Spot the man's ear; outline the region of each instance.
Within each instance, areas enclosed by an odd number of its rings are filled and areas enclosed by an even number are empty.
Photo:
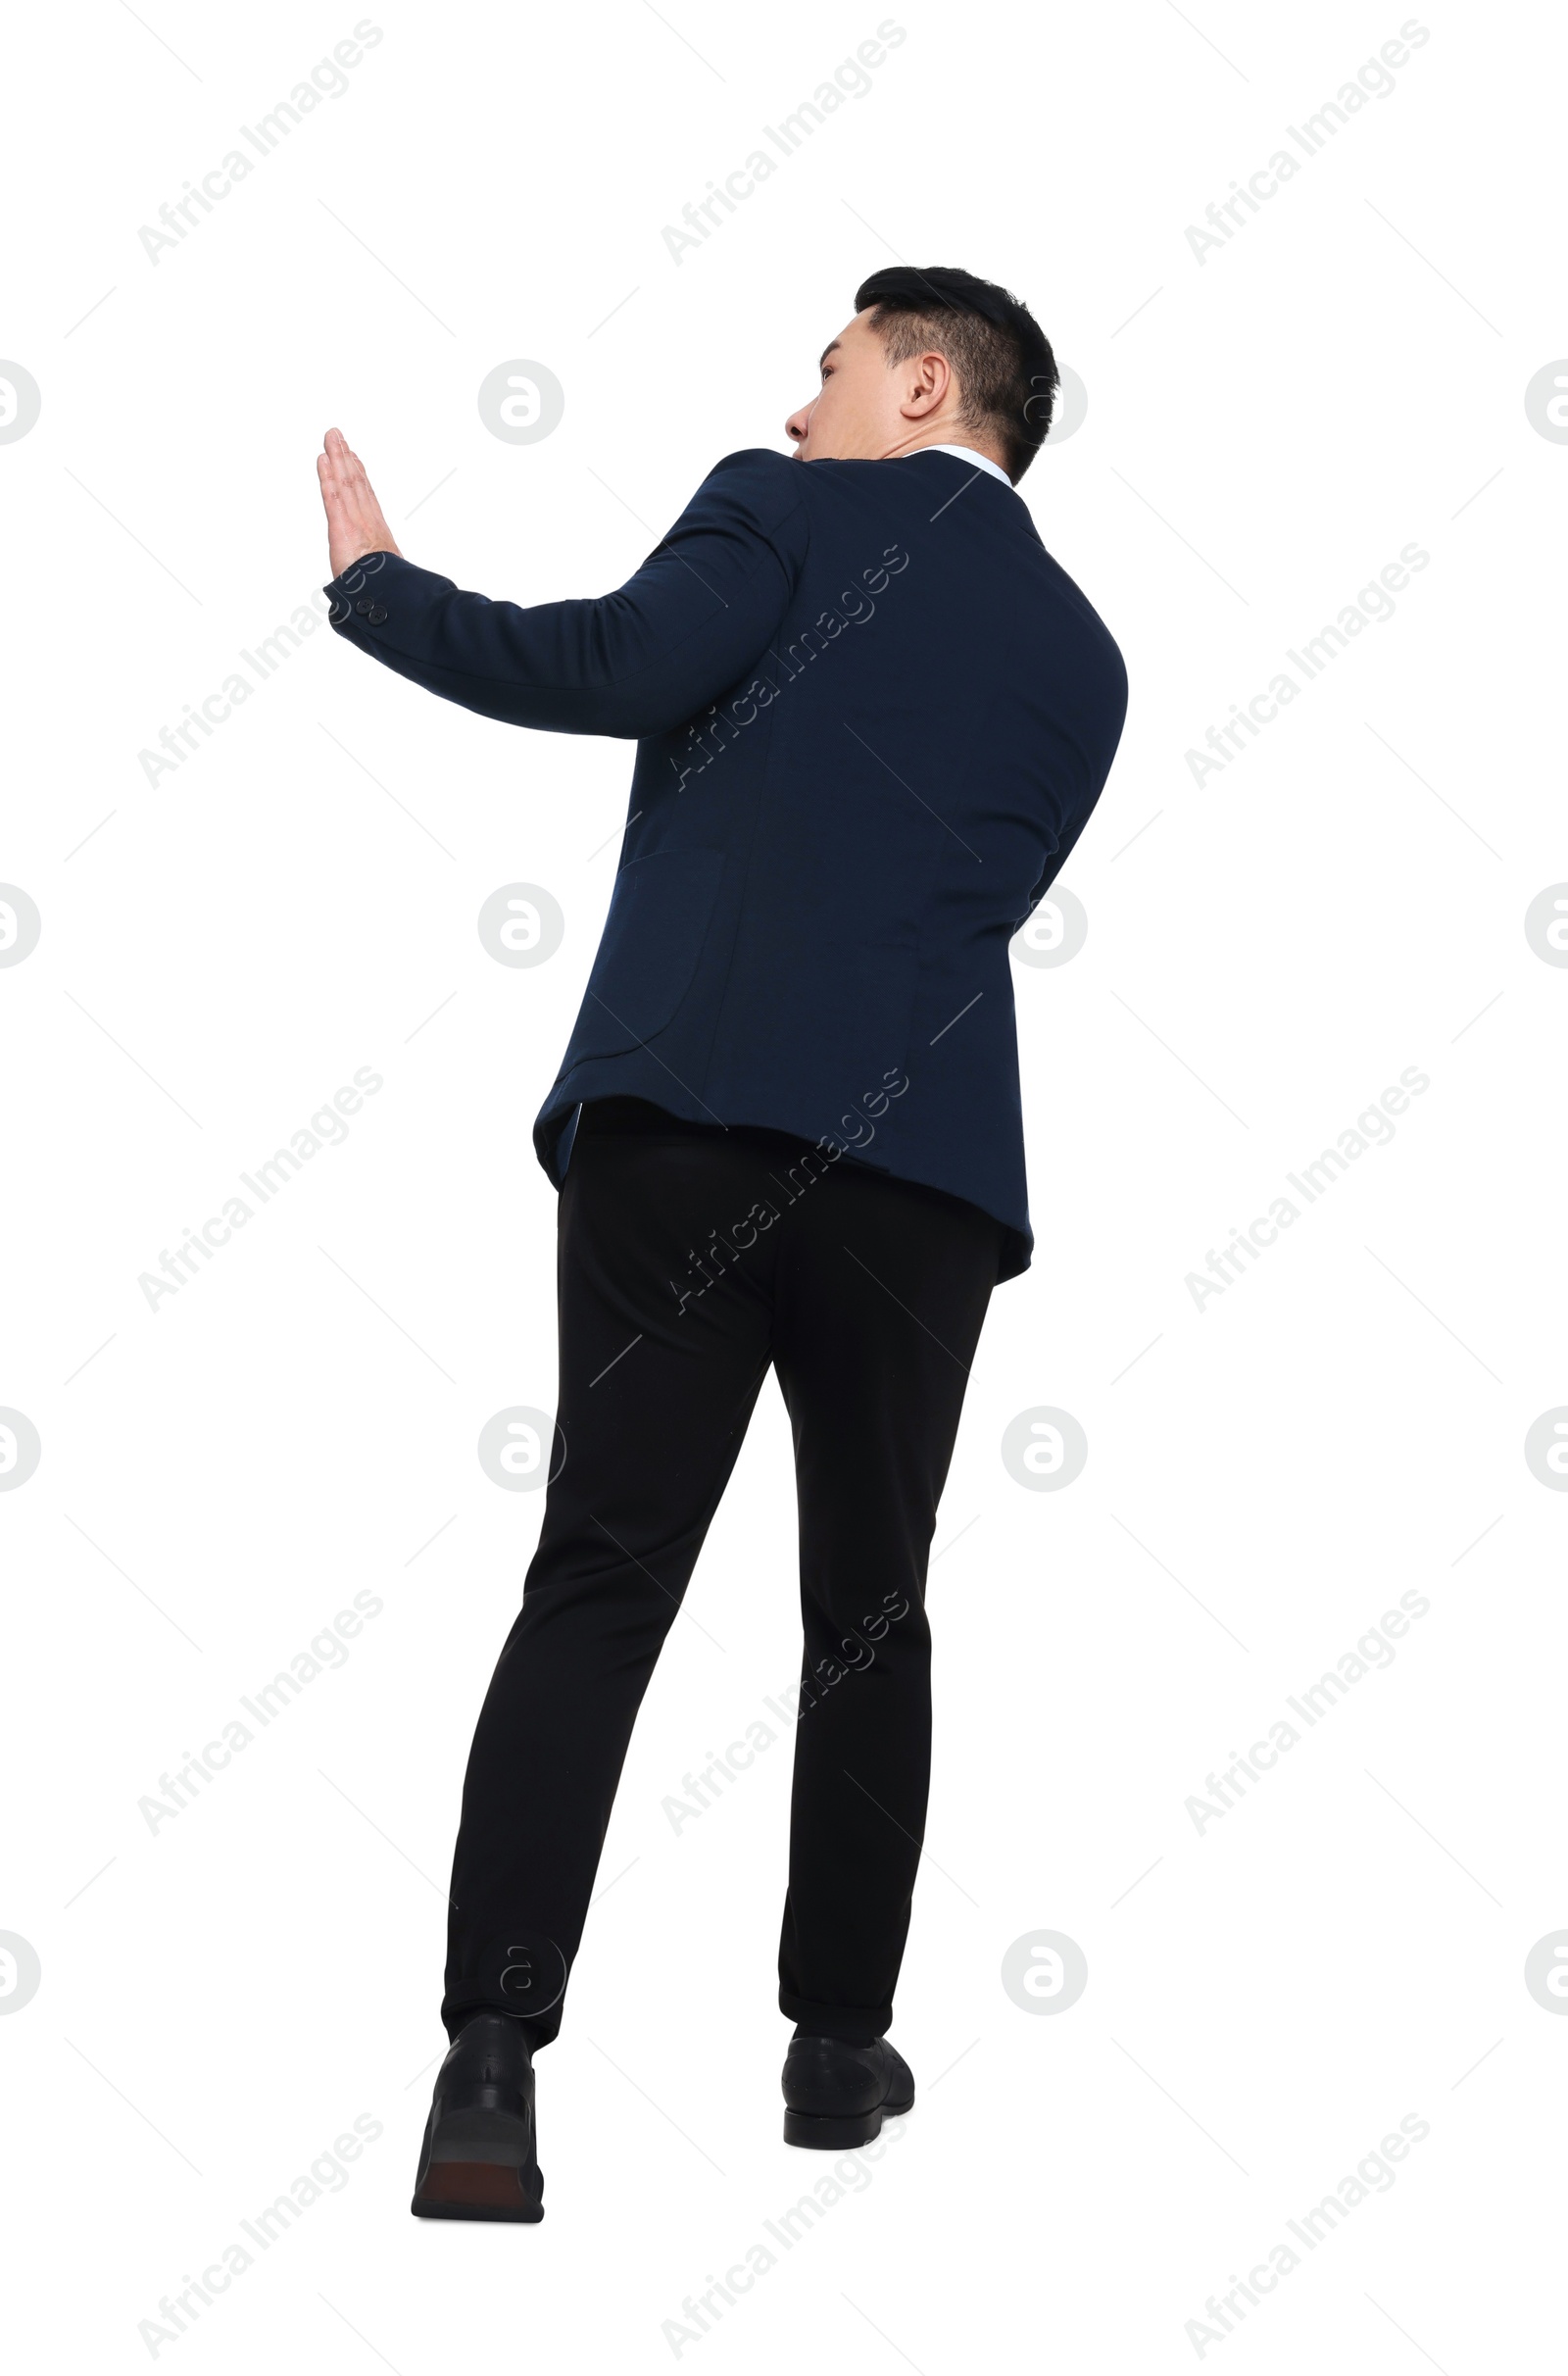
[[[920,420],[927,418],[942,406],[952,383],[952,371],[947,359],[934,350],[911,359],[909,390],[900,409],[907,419]]]

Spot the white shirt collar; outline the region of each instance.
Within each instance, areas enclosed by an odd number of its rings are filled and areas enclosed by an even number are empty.
[[[1010,489],[1011,482],[1004,470],[989,457],[973,449],[959,445],[944,443],[914,450],[920,452],[933,450],[953,455],[976,468],[989,473]]]

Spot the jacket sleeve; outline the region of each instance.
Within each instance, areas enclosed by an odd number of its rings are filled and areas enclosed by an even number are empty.
[[[1075,607],[1093,622],[1095,634],[1085,648],[1078,668],[1078,688],[1082,701],[1079,730],[1064,747],[1072,751],[1074,764],[1063,770],[1063,779],[1075,785],[1078,797],[1069,803],[1057,840],[1029,898],[1022,925],[1058,878],[1088,823],[1106,781],[1120,742],[1128,707],[1128,677],[1122,655],[1101,620],[1074,588]]]
[[[387,553],[365,556],[326,586],[335,631],[393,669],[441,696],[503,722],[554,731],[636,739],[673,729],[726,691],[766,649],[783,616],[806,555],[807,518],[796,461],[757,448],[728,456],[709,474],[678,520],[625,585],[607,596],[523,607],[459,589],[451,580]]]

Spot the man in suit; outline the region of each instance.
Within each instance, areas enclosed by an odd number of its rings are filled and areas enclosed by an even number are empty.
[[[421,2216],[523,2220],[541,2217],[531,2056],[555,2036],[634,1717],[771,1365],[791,1418],[797,1461],[804,1649],[778,2004],[795,2025],[783,2075],[788,2141],[838,2150],[865,2142],[914,2096],[910,2071],[887,2041],[926,1812],[931,1739],[926,1559],[989,1293],[1031,1262],[1008,943],[1073,850],[1111,766],[1126,709],[1126,673],[1108,630],[1042,543],[1015,486],[1049,429],[1057,374],[1049,342],[1016,298],[961,271],[877,272],[820,360],[817,393],[785,423],[794,457],[755,448],[726,456],[636,574],[610,596],[521,608],[466,591],[401,557],[359,462],[334,429],[319,460],[338,633],[413,682],[506,723],[637,742],[619,871],[579,1016],[533,1135],[558,1200],[560,1407],[541,1538],[473,1739],[456,1849],[443,2018],[453,2045],[438,2078],[412,2208]]]

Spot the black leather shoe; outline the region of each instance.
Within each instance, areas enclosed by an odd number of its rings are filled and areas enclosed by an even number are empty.
[[[463,2025],[437,2075],[411,2209],[416,2216],[504,2222],[536,2222],[542,2219],[542,2178],[535,2152],[534,2084],[529,2038],[518,2020],[502,2014],[478,2014]]]
[[[884,2113],[898,2114],[911,2108],[915,2084],[908,2066],[884,2038],[862,2048],[819,2036],[797,2036],[789,2046],[782,2077],[785,2143],[800,2147],[840,2151],[863,2145],[880,2134]]]

